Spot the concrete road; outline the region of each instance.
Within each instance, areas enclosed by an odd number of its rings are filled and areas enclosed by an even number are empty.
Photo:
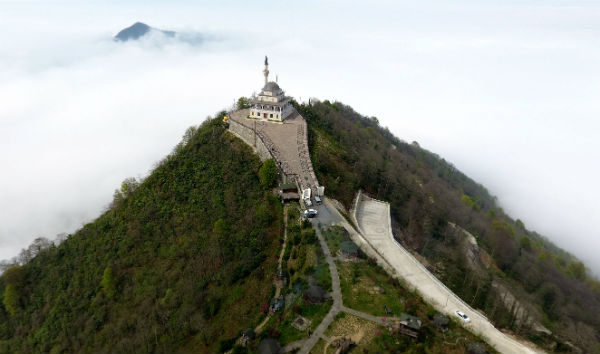
[[[482,315],[473,309],[447,288],[393,238],[391,227],[389,204],[364,197],[358,204],[356,210],[356,217],[361,234],[365,237],[367,242],[395,269],[397,273],[420,292],[423,297],[439,311],[460,320],[454,311],[459,310],[468,315],[471,320],[470,324],[463,323],[464,326],[484,337],[490,345],[494,346],[500,353],[536,353],[532,349],[508,337],[496,328]]]

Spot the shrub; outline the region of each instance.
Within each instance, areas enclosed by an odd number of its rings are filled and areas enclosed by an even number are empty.
[[[264,162],[259,171],[259,176],[262,186],[267,189],[274,187],[278,177],[278,170],[276,165],[273,159],[269,159]]]

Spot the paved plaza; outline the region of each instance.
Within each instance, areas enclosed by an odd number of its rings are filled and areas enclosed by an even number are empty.
[[[297,182],[301,189],[311,188],[314,195],[317,192],[315,187],[319,186],[310,159],[307,140],[307,127],[306,122],[302,116],[294,109],[290,116],[283,121],[283,123],[264,121],[248,118],[249,109],[233,111],[230,116],[231,120],[243,125],[252,130],[256,133],[257,139],[261,139],[269,151],[273,156],[288,180]]]

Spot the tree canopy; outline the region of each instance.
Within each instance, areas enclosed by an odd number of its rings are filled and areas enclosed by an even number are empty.
[[[261,183],[265,189],[269,189],[275,186],[278,178],[278,169],[273,159],[269,159],[264,162],[259,171],[259,175]]]
[[[380,126],[377,119],[360,115],[348,106],[338,102],[312,100],[310,104],[295,105],[308,122],[310,155],[317,177],[330,196],[341,201],[347,207],[351,207],[357,190],[361,189],[370,196],[390,202],[394,234],[402,244],[423,256],[437,276],[456,293],[476,308],[482,309],[496,325],[525,333],[541,344],[563,343],[563,338],[570,338],[585,350],[597,350],[599,343],[595,333],[600,333],[600,284],[586,275],[584,265],[537,233],[527,230],[523,222],[511,218],[497,205],[496,200],[485,188],[462,173],[441,157],[422,148],[417,143],[409,144],[393,136],[388,129]],[[450,223],[457,225],[473,234],[481,251],[493,265],[487,268],[483,265],[476,269],[467,260],[462,236]],[[525,324],[517,322],[517,313],[522,305],[536,321],[544,324],[557,334],[544,342]],[[499,283],[519,298],[520,306],[508,304],[503,298]],[[577,333],[572,328],[581,328]]]
[[[261,163],[245,144],[224,130],[218,117],[186,132],[184,139],[144,180],[127,179],[117,191],[111,207],[98,218],[64,240],[61,244],[34,248],[24,265],[7,269],[0,279],[0,352],[216,352],[221,341],[234,339],[242,329],[256,325],[262,316],[260,304],[268,300],[272,286],[270,274],[274,273],[282,220],[281,206],[277,199],[263,189],[258,174]],[[253,214],[259,208],[262,215],[259,221]]]

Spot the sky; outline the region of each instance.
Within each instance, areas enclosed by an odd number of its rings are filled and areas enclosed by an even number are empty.
[[[0,235],[0,260],[13,257],[36,237],[70,233],[96,218],[110,203],[114,191],[126,177],[143,177],[176,145],[187,128],[261,88],[264,55],[269,55],[271,78],[278,76],[279,84],[300,102],[312,97],[342,101],[366,116],[375,116],[398,137],[433,151],[488,188],[506,212],[582,259],[595,274],[600,274],[600,258],[595,255],[600,246],[600,195],[596,181],[600,171],[600,143],[596,136],[600,129],[600,4],[590,1],[308,1],[296,2],[192,1],[0,1]],[[111,39],[117,32],[137,21],[182,34],[173,40],[155,33],[138,42],[116,43]]]

